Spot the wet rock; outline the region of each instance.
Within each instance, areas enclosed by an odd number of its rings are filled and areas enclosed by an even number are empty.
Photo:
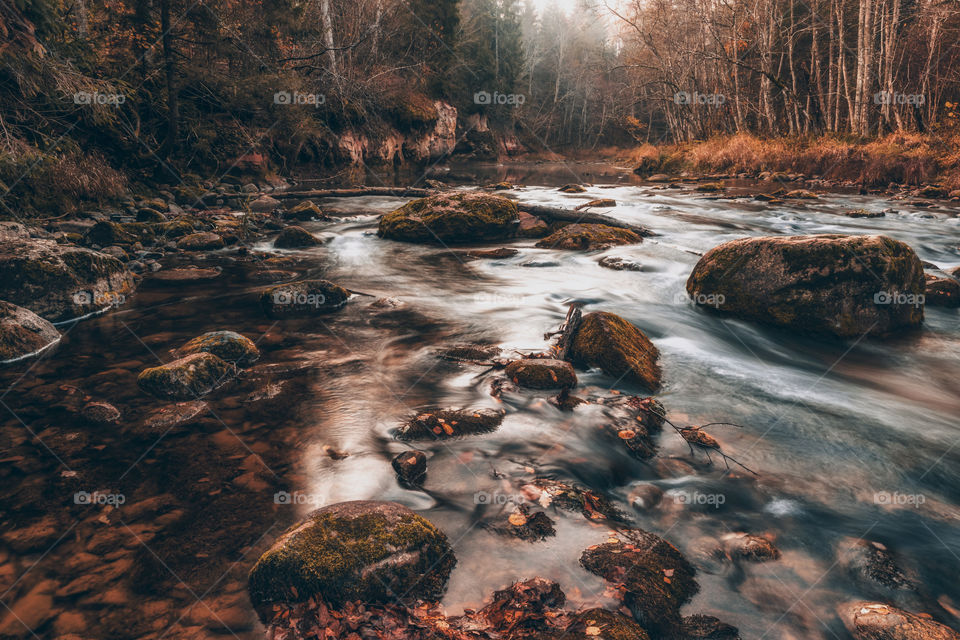
[[[298,226],[291,226],[283,229],[274,242],[274,248],[287,249],[303,248],[320,245],[322,242],[303,228]]]
[[[601,199],[596,199],[575,207],[576,211],[589,208],[610,208],[616,206],[616,201],[608,198],[603,198]]]
[[[514,248],[504,247],[494,249],[469,251],[465,254],[469,257],[480,259],[502,259],[511,257],[519,254],[519,250]]]
[[[7,302],[0,301],[0,363],[16,360],[35,354],[58,342],[62,336],[58,330],[49,322],[29,310]]]
[[[205,251],[221,249],[225,247],[224,239],[218,234],[211,232],[200,232],[190,234],[180,238],[177,242],[177,247],[185,251]]]
[[[641,271],[643,267],[639,264],[620,257],[610,256],[606,256],[597,263],[602,267],[613,270],[621,271],[625,270],[632,271]]]
[[[492,523],[484,523],[484,528],[496,534],[516,538],[530,542],[541,541],[556,534],[553,521],[542,511],[531,512],[530,508],[520,503],[508,516]]]
[[[150,224],[142,223],[122,223],[100,220],[93,225],[83,237],[84,244],[92,246],[131,245],[140,242],[146,244],[151,242],[156,234]]]
[[[871,211],[864,209],[855,209],[853,210],[847,210],[843,212],[843,215],[852,218],[871,218],[884,217],[885,213],[882,211]]]
[[[467,630],[482,630],[489,628],[500,631],[494,637],[502,635],[531,638],[551,637],[540,633],[551,631],[550,621],[557,619],[560,612],[556,610],[564,605],[566,598],[558,583],[542,578],[535,578],[516,583],[506,589],[497,591],[493,594],[492,601],[474,615],[467,617],[468,626],[464,626],[453,620],[453,626]]]
[[[202,401],[194,401],[190,402],[183,402],[158,408],[152,411],[144,420],[140,431],[147,433],[156,433],[160,434],[186,426],[196,421],[200,416],[205,415],[208,408],[207,403]]]
[[[401,485],[412,487],[421,487],[426,477],[427,467],[427,457],[422,451],[412,450],[400,453],[392,460],[391,464]]]
[[[138,384],[142,390],[157,397],[179,400],[196,399],[211,392],[232,378],[236,372],[236,368],[213,354],[204,352],[191,354],[168,364],[146,369],[138,376]]]
[[[468,410],[462,409],[440,409],[421,413],[411,419],[397,430],[396,437],[401,440],[441,439],[485,433],[496,430],[500,426],[505,414],[499,410],[487,409]]]
[[[287,531],[257,562],[250,572],[248,586],[250,598],[255,607],[277,602],[301,602],[316,595],[332,605],[358,600],[365,603],[392,602],[399,598],[434,600],[441,596],[456,560],[445,535],[428,521],[404,506],[392,502],[355,501],[336,504],[316,510],[304,521]]]
[[[681,625],[680,608],[698,592],[699,586],[695,579],[695,570],[675,547],[658,536],[639,530],[632,531],[629,541],[609,542],[591,547],[581,554],[580,563],[587,570],[622,588],[623,601],[638,622],[656,637],[674,638],[680,634]]]
[[[444,193],[413,201],[381,218],[378,233],[380,237],[409,242],[432,243],[463,243],[506,238],[514,234],[518,218],[517,204],[507,198],[483,193]]]
[[[740,640],[739,630],[735,627],[725,623],[714,617],[698,614],[683,618],[681,629],[681,640]]]
[[[523,211],[519,211],[519,223],[517,227],[517,236],[525,238],[539,238],[549,234],[549,225],[540,218]]]
[[[484,186],[485,189],[498,190],[510,190],[514,188],[514,185],[509,182],[503,181],[500,182],[488,184]]]
[[[570,355],[574,363],[583,366],[600,368],[603,372],[619,381],[624,380],[642,385],[653,390],[659,388],[661,381],[661,371],[658,364],[659,352],[643,332],[623,318],[609,312],[593,312],[585,315],[573,338]]]
[[[326,280],[306,280],[298,282],[279,285],[265,290],[260,298],[261,307],[269,317],[278,318],[290,316],[308,316],[333,312],[341,309],[347,304],[350,294],[346,289]]]
[[[514,383],[524,387],[536,389],[557,389],[574,387],[578,382],[573,367],[569,362],[551,359],[522,359],[510,363],[506,368],[506,374]]]
[[[740,532],[723,535],[722,542],[724,550],[729,558],[757,562],[765,562],[779,559],[781,554],[778,548],[767,538]]]
[[[62,525],[51,515],[46,515],[35,522],[21,528],[7,530],[0,537],[14,552],[21,555],[39,551],[47,551],[60,537],[63,533]]]
[[[468,344],[464,345],[456,345],[439,351],[438,354],[442,359],[455,361],[481,363],[486,363],[491,362],[499,357],[502,350],[498,347],[494,345],[477,345]]]
[[[881,603],[860,602],[847,605],[842,613],[849,630],[857,640],[960,640],[960,634],[946,626],[938,623],[928,617],[924,617]]]
[[[938,277],[931,274],[926,274],[925,279],[925,305],[953,308],[960,307],[960,282],[951,278]]]
[[[566,632],[571,639],[582,640],[594,639],[599,640],[649,640],[649,636],[645,630],[633,620],[619,613],[599,608],[594,608],[576,614]]]
[[[547,268],[556,267],[560,266],[561,262],[554,260],[534,260],[521,263],[520,266],[530,268]]]
[[[578,512],[588,519],[593,520],[601,520],[605,519],[620,522],[626,521],[625,517],[606,497],[575,485],[552,479],[544,478],[538,478],[529,484],[523,486],[522,489],[527,498],[543,507],[553,506],[561,510]]]
[[[583,224],[577,223],[567,225],[536,243],[538,248],[576,250],[597,250],[621,245],[638,244],[642,242],[642,238],[632,231],[600,224]]]
[[[61,245],[51,240],[32,238],[21,239],[0,243],[0,299],[23,307],[52,322],[66,321],[106,308],[126,298],[135,288],[135,277],[115,258],[102,253],[70,245]]]
[[[170,283],[189,283],[206,281],[214,279],[220,276],[223,271],[219,268],[208,268],[186,267],[187,268],[167,269],[159,271],[150,275],[149,282]]]
[[[142,207],[137,212],[136,221],[143,223],[162,223],[167,221],[167,216],[156,209],[148,207]]]
[[[649,510],[659,505],[663,498],[664,492],[660,487],[652,484],[641,484],[632,488],[629,495],[629,502],[636,508],[640,510]]]
[[[882,335],[918,326],[923,321],[923,304],[918,304],[924,291],[923,271],[919,259],[910,247],[903,243],[884,236],[813,235],[807,236],[747,238],[726,243],[711,250],[700,260],[687,281],[686,290],[695,302],[741,318],[788,327],[805,332],[824,332],[847,338],[858,337],[866,333]]]
[[[807,190],[799,189],[789,191],[783,195],[784,198],[799,199],[819,199],[819,196],[817,194]]]
[[[586,191],[586,188],[578,184],[568,184],[559,188],[558,190],[564,193],[582,193]]]
[[[887,547],[878,542],[861,539],[846,539],[841,541],[839,545],[838,560],[855,578],[862,582],[878,584],[891,589],[912,591],[916,590],[916,585],[904,572],[898,565],[896,559]]]
[[[83,407],[81,411],[81,416],[90,423],[102,425],[113,424],[118,423],[121,417],[120,411],[114,405],[104,402],[90,402]]]
[[[38,583],[10,606],[5,608],[5,614],[0,621],[0,637],[37,637],[35,631],[45,624],[49,620],[56,616],[58,612],[53,606],[53,594],[57,584],[49,579]]]
[[[231,331],[212,331],[193,339],[177,351],[177,355],[181,357],[202,352],[213,354],[227,362],[243,365],[248,365],[256,361],[259,357],[260,353],[254,342],[238,333]]]
[[[723,191],[725,188],[722,183],[703,183],[695,187],[695,191],[701,192],[705,192],[710,193]]]
[[[282,204],[279,200],[268,195],[262,195],[249,203],[248,207],[251,212],[262,213],[269,213],[279,208],[281,208]]]
[[[286,219],[293,219],[301,221],[320,220],[328,219],[319,206],[309,200],[307,200],[300,203],[284,212],[283,217]]]

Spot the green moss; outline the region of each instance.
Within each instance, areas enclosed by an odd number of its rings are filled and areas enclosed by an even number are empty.
[[[288,531],[280,541],[260,558],[250,572],[248,588],[254,606],[272,602],[301,602],[315,595],[334,606],[354,601],[373,603],[394,602],[397,598],[434,600],[442,596],[449,574],[456,562],[445,535],[424,518],[407,510],[376,510],[344,515],[334,505],[333,510],[321,509],[310,516],[307,521]]]
[[[593,312],[585,316],[573,339],[570,355],[574,362],[589,367],[598,367],[606,374],[620,380],[627,380],[644,386],[651,389],[659,388],[661,381],[661,371],[658,364],[659,352],[646,335],[632,324],[617,315],[606,312]]]
[[[642,238],[632,231],[600,224],[581,224],[577,223],[565,226],[539,241],[536,246],[540,248],[580,250],[599,249],[613,246],[642,243]]]
[[[435,243],[463,243],[505,238],[513,235],[519,216],[517,206],[513,201],[496,195],[475,193],[458,193],[454,194],[440,194],[413,201],[381,218],[378,232],[381,237],[410,242]]]

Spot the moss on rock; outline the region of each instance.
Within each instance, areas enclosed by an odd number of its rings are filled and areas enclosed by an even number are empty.
[[[182,400],[196,399],[211,392],[229,380],[236,372],[235,367],[211,353],[201,352],[186,356],[168,364],[146,369],[138,376],[138,384],[142,390],[159,398]]]
[[[261,294],[260,301],[261,307],[268,316],[276,318],[291,316],[308,316],[333,312],[344,308],[351,294],[342,287],[326,280],[306,280],[298,282],[280,285],[269,288]]]
[[[212,331],[191,340],[178,351],[178,355],[184,356],[196,353],[211,353],[225,361],[244,365],[249,364],[257,360],[260,354],[256,346],[251,340],[240,334],[232,331]]]
[[[464,243],[506,238],[514,234],[519,215],[516,204],[509,199],[485,193],[443,193],[413,201],[381,218],[378,233],[381,237],[408,242],[433,243]]]
[[[567,629],[567,633],[578,640],[596,639],[611,640],[649,640],[649,635],[639,624],[630,618],[619,613],[600,608],[594,608],[577,613],[573,618],[573,622]]]
[[[536,246],[540,248],[578,250],[590,250],[607,248],[611,246],[615,246],[642,243],[642,238],[632,231],[601,224],[575,224],[566,225],[538,242]]]
[[[438,409],[422,412],[415,416],[397,430],[396,437],[401,440],[444,439],[493,431],[498,428],[504,417],[504,412],[490,409]]]
[[[211,232],[199,232],[186,235],[178,240],[177,245],[180,249],[187,251],[201,251],[222,249],[225,245],[224,239],[218,234]]]
[[[322,242],[303,228],[298,226],[291,226],[282,230],[274,242],[274,248],[286,249],[305,248],[320,245]]]
[[[250,598],[255,607],[271,603],[301,602],[315,596],[334,606],[356,601],[373,604],[415,599],[436,600],[441,596],[456,559],[445,535],[427,520],[402,505],[389,502],[355,501],[331,505],[313,512],[306,520],[287,531],[257,562],[250,572],[248,586]]]
[[[661,371],[658,364],[659,352],[643,332],[626,320],[614,314],[606,312],[593,312],[585,316],[573,339],[570,352],[571,359],[582,366],[597,367],[610,376],[640,384],[652,390],[659,388],[661,381]]]
[[[510,363],[506,368],[506,374],[514,383],[524,387],[536,389],[557,389],[574,387],[577,383],[577,377],[571,364],[567,362],[553,359],[522,359]]]
[[[50,323],[29,310],[7,302],[0,301],[0,363],[18,359],[39,352],[59,340],[61,336],[58,330]]]

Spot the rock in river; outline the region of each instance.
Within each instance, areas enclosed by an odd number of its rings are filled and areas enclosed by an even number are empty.
[[[345,306],[350,296],[346,289],[326,280],[306,280],[272,287],[263,292],[260,298],[261,307],[268,316],[275,318],[290,316],[309,316],[337,311]]]
[[[620,245],[637,244],[642,243],[642,238],[631,230],[613,227],[601,224],[584,224],[577,223],[567,225],[536,243],[538,248],[578,250],[596,250]]]
[[[218,234],[211,232],[200,232],[187,235],[181,238],[177,242],[178,248],[187,251],[202,251],[222,249],[225,245],[223,238]]]
[[[858,640],[960,640],[960,635],[948,627],[938,623],[929,618],[918,615],[881,603],[858,602],[846,606],[844,618],[853,636]]]
[[[565,361],[550,359],[522,359],[510,363],[506,368],[506,374],[514,383],[524,387],[536,389],[557,389],[574,387],[577,383],[577,377],[571,364]]]
[[[176,352],[180,357],[201,352],[211,353],[226,361],[243,365],[250,364],[258,359],[260,354],[256,346],[251,340],[240,334],[232,331],[212,331],[204,334],[190,341]]]
[[[352,501],[332,505],[316,510],[304,521],[287,531],[257,562],[250,572],[248,586],[250,598],[255,607],[275,602],[301,602],[315,596],[334,606],[354,601],[369,603],[393,603],[397,598],[435,600],[442,595],[449,575],[456,561],[446,536],[432,524],[406,507],[392,502]]]
[[[697,304],[713,306],[719,311],[747,319],[788,327],[805,332],[824,332],[847,338],[870,334],[883,335],[917,326],[923,321],[924,274],[919,258],[908,245],[884,236],[811,235],[800,236],[747,238],[726,243],[711,250],[700,260],[687,281],[686,291]]]
[[[960,307],[960,282],[950,278],[938,277],[927,273],[925,285],[925,304],[931,306],[939,306],[951,308]]]
[[[61,336],[58,330],[50,323],[29,310],[7,302],[0,301],[0,363],[17,360],[39,352],[59,341]]]
[[[235,367],[213,354],[204,352],[191,354],[168,364],[146,369],[138,376],[138,386],[155,397],[179,400],[189,400],[196,399],[214,390],[230,379],[236,372]]]
[[[644,385],[652,390],[659,388],[661,381],[661,371],[658,364],[659,352],[646,335],[631,323],[614,314],[606,312],[594,312],[584,316],[582,321],[573,338],[570,354],[573,362],[589,367],[598,367],[606,374],[620,380],[626,380]]]
[[[397,430],[397,438],[401,440],[440,439],[490,432],[498,428],[504,417],[504,412],[491,409],[440,409],[420,413],[411,419]]]
[[[284,229],[278,236],[274,242],[274,248],[285,249],[303,248],[320,245],[322,242],[303,228],[299,226],[291,226]]]
[[[427,470],[427,460],[426,456],[422,451],[410,450],[398,454],[392,461],[392,466],[400,483],[409,487],[417,487],[422,485],[425,479]]]
[[[410,242],[433,243],[464,243],[507,238],[514,234],[519,217],[516,204],[507,198],[483,193],[443,193],[412,201],[381,218],[378,233],[381,237]]]

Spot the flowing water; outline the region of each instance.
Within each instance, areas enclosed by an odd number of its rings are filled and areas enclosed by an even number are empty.
[[[742,236],[826,233],[885,234],[910,244],[924,260],[946,269],[960,264],[958,210],[918,208],[875,196],[827,195],[816,201],[784,204],[706,199],[688,190],[638,185],[623,171],[592,165],[576,169],[540,167],[474,173],[528,184],[506,194],[523,202],[571,207],[601,196],[618,201],[608,214],[652,228],[658,235],[639,244],[594,254],[538,249],[532,240],[511,241],[516,257],[469,261],[462,249],[387,242],[374,236],[378,215],[405,202],[396,198],[352,198],[324,203],[338,213],[337,221],[303,225],[331,239],[318,249],[275,253],[268,240],[251,247],[289,258],[292,276],[322,276],[361,293],[340,313],[309,320],[266,320],[255,303],[265,279],[262,268],[230,250],[179,262],[223,266],[224,274],[210,282],[172,287],[146,286],[121,310],[63,327],[64,343],[43,358],[1,370],[4,419],[0,457],[5,532],[52,517],[57,529],[39,547],[0,555],[5,604],[43,578],[63,586],[109,565],[119,574],[57,594],[55,610],[87,631],[81,637],[206,637],[220,623],[244,637],[258,637],[243,591],[245,573],[271,540],[315,506],[351,499],[395,500],[418,510],[448,534],[458,559],[444,603],[452,614],[480,604],[492,591],[518,579],[541,576],[558,580],[574,606],[611,603],[601,581],[577,566],[581,551],[608,538],[608,527],[573,514],[549,510],[558,534],[536,544],[497,536],[482,525],[508,512],[534,474],[554,477],[607,494],[641,527],[671,540],[700,570],[701,591],[683,612],[712,614],[740,628],[744,638],[848,638],[835,612],[846,601],[883,596],[855,581],[837,558],[851,538],[866,537],[891,549],[923,587],[912,608],[924,607],[948,623],[950,608],[960,608],[960,445],[960,311],[929,307],[923,330],[897,339],[848,341],[804,336],[719,316],[692,305],[683,286],[701,252]],[[723,421],[743,425],[711,428],[724,450],[758,475],[691,453],[670,429],[660,435],[658,457],[642,463],[598,433],[601,417],[590,406],[563,413],[535,391],[492,398],[489,385],[498,372],[438,359],[437,349],[459,343],[496,344],[509,353],[542,352],[572,302],[622,315],[643,330],[661,351],[665,385],[659,397],[679,426]],[[137,425],[158,403],[137,390],[136,376],[191,338],[217,328],[236,330],[256,341],[263,355],[251,374],[209,396],[210,413],[188,429],[147,433]],[[392,440],[391,429],[426,407],[501,407],[508,413],[499,431],[440,443],[413,443],[430,457],[424,492],[399,488],[389,461],[410,446]],[[738,531],[770,535],[784,554],[776,563],[736,565],[709,556],[714,540]],[[80,395],[111,402],[124,413],[119,427],[81,425],[68,407]],[[649,482],[667,492],[659,507],[643,511],[630,505],[633,489]],[[125,496],[123,506],[75,504],[77,490]],[[580,373],[580,385],[606,394],[615,381],[595,371]],[[612,271],[597,264],[607,254],[640,263],[640,271]],[[884,218],[852,219],[838,214],[853,208],[892,209]],[[595,183],[585,194],[562,195],[555,186],[583,178]],[[157,495],[170,497],[171,507],[130,509]],[[643,392],[617,382],[622,393]]]

